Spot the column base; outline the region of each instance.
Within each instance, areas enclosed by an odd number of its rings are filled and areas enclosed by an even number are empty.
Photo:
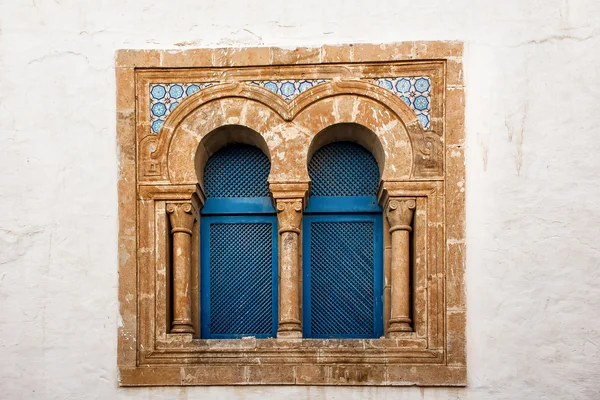
[[[302,338],[302,329],[301,324],[299,320],[291,319],[293,320],[288,320],[280,321],[278,327],[277,338],[284,338],[288,339],[297,338]]]
[[[277,339],[302,339],[302,332],[300,331],[278,331],[277,334]]]
[[[190,321],[189,323],[180,321],[174,321],[171,329],[171,333],[190,333],[194,335],[195,331]]]
[[[403,336],[402,333],[407,332],[412,332],[413,330],[411,324],[411,320],[408,318],[392,318],[389,322],[388,334],[389,338],[395,338]]]
[[[388,332],[387,339],[398,339],[407,338],[407,333],[409,333],[414,332],[411,330],[407,330],[409,331],[402,331]]]

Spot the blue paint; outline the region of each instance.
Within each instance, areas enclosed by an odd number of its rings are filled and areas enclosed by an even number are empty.
[[[309,174],[311,178],[311,191],[303,221],[303,336],[307,338],[379,338],[383,333],[383,222],[382,209],[378,204],[376,196],[380,175],[377,163],[372,154],[358,144],[349,142],[336,142],[324,146],[315,153],[309,164]]]
[[[382,213],[342,213],[340,214],[305,214],[303,222],[303,336],[307,338],[379,338],[383,333],[383,264]],[[342,235],[336,235],[328,240],[313,240],[315,224],[320,224],[330,228],[336,224],[345,224],[346,229],[340,229]],[[372,233],[370,240],[364,237],[355,237],[351,224],[369,226]],[[315,267],[321,270],[339,272],[332,275],[324,287],[325,279],[314,280]],[[319,329],[313,329],[315,317],[322,321]],[[368,256],[362,257],[356,250],[368,249]],[[359,308],[364,309],[370,308],[370,314],[356,312]],[[370,296],[360,296],[366,291],[370,291]],[[321,259],[315,260],[313,253],[318,254]],[[319,292],[321,296],[314,296],[315,291]]]
[[[263,197],[269,197],[269,192],[267,180],[271,166],[269,158],[258,148],[244,144],[234,144],[223,148],[209,158],[204,169],[204,190],[208,198]]]
[[[221,149],[209,159],[204,170],[204,183],[207,199],[201,211],[200,226],[200,282],[201,338],[206,339],[230,339],[252,336],[263,338],[276,336],[278,310],[277,261],[277,218],[268,190],[267,178],[270,170],[270,160],[258,149],[249,145],[236,144]]]
[[[336,196],[311,196],[304,213],[341,213],[368,212],[381,213],[383,208],[378,204],[376,196],[350,196],[346,197]]]
[[[201,210],[201,215],[222,215],[245,214],[271,214],[275,212],[274,206],[270,197],[240,197],[236,198],[208,198]]]
[[[311,196],[376,196],[380,178],[379,167],[376,160],[368,150],[353,142],[335,142],[324,146],[315,152],[308,165],[309,173],[311,180]]]
[[[219,216],[212,215],[201,217],[201,278],[201,337],[205,339],[230,339],[245,336],[254,336],[258,338],[275,337],[277,329],[277,247],[277,219],[275,215]],[[211,240],[215,227],[228,229],[226,237],[219,237],[217,243]],[[217,267],[221,270],[218,282],[211,276]],[[268,236],[256,232],[263,229],[266,224],[269,229]]]

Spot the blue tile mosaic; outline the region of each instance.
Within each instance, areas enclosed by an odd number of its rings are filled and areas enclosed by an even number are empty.
[[[197,92],[204,88],[212,86],[214,83],[193,83],[181,84],[177,83],[171,84],[165,84],[162,83],[150,85],[150,107],[151,127],[152,133],[157,134],[168,116],[177,106],[184,99],[192,94]]]
[[[249,83],[263,87],[282,97],[285,101],[289,102],[299,94],[317,85],[327,82],[328,80],[318,79],[316,80],[293,80],[271,81],[251,81]]]
[[[422,126],[427,130],[430,126],[431,94],[431,81],[429,77],[391,77],[389,78],[379,78],[371,80],[376,84],[393,92],[401,98],[416,114]]]
[[[415,112],[420,122],[425,129],[430,128],[431,92],[431,81],[429,77],[391,77],[387,78],[378,78],[368,80],[395,93]],[[210,83],[176,83],[166,84],[160,83],[150,85],[150,112],[152,133],[157,134],[168,116],[182,100],[194,93],[214,84]],[[327,82],[323,79],[308,80],[252,81],[247,83],[263,87],[282,97],[285,101],[289,102],[299,94],[317,85]]]

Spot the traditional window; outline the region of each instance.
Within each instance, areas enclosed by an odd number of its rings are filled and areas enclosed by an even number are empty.
[[[356,143],[343,141],[327,144],[316,151],[310,160],[308,168],[311,184],[309,200],[304,215],[303,238],[303,291],[304,307],[303,330],[305,338],[378,338],[383,335],[383,272],[382,209],[378,204],[376,195],[380,179],[380,172],[376,161],[369,151]]]
[[[201,337],[206,339],[223,338],[239,338],[245,336],[254,336],[260,338],[275,337],[277,329],[277,217],[269,195],[267,179],[270,169],[270,160],[259,148],[244,144],[234,144],[223,148],[209,158],[204,169],[204,185],[206,201],[201,211],[200,238],[201,270],[200,283]]]
[[[120,310],[124,325],[119,329],[119,368],[121,385],[293,384],[354,385],[462,385],[466,383],[464,269],[464,201],[462,47],[460,43],[412,42],[389,45],[350,45],[312,49],[205,49],[182,51],[120,51],[117,58],[118,120],[121,177],[119,182]]]

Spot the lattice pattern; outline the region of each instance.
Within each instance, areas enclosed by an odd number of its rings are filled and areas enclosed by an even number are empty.
[[[152,133],[157,134],[168,116],[185,98],[205,88],[212,86],[214,84],[209,82],[207,83],[163,83],[150,85],[150,112]]]
[[[401,98],[417,115],[420,122],[425,129],[429,129],[430,125],[431,99],[431,78],[424,76],[418,77],[393,77],[371,78],[367,80],[389,90]],[[157,134],[168,116],[185,98],[191,94],[216,84],[212,82],[196,83],[156,83],[150,85],[150,108],[151,130],[153,134]],[[268,89],[288,102],[301,93],[317,85],[327,82],[329,80],[321,79],[295,80],[285,80],[253,81],[246,82]]]
[[[211,224],[210,229],[210,322],[211,334],[253,335],[267,335],[272,333],[272,289],[272,225],[268,223],[237,223],[235,224]]]
[[[277,81],[273,80],[267,81],[251,81],[249,83],[263,87],[280,96],[287,102],[289,102],[299,94],[317,85],[327,82],[327,80],[321,79],[314,80],[291,80]]]
[[[250,145],[240,144],[224,147],[209,158],[204,170],[204,187],[207,197],[265,197],[269,195],[267,180],[270,169],[270,159],[259,149]]]
[[[369,222],[315,222],[310,225],[311,233],[311,276],[310,280],[311,300],[311,332],[313,336],[370,335],[374,334],[374,253],[373,247],[374,225]]]
[[[431,78],[422,76],[420,77],[399,77],[381,78],[373,79],[373,82],[386,89],[391,91],[402,99],[416,114],[420,122],[424,129],[428,129],[430,125],[431,97]]]
[[[378,165],[372,154],[361,146],[350,142],[335,142],[322,147],[313,155],[308,167],[311,180],[311,196],[376,196],[380,175]]]

